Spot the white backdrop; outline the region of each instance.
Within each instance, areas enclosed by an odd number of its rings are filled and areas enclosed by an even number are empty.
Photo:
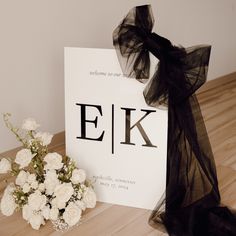
[[[236,33],[235,29],[236,15],[236,0],[180,0],[176,1],[170,0],[134,0],[130,1],[124,0],[88,0],[84,1],[80,0],[20,0],[0,0],[0,89],[0,112],[11,112],[15,123],[19,125],[24,117],[35,117],[42,126],[42,130],[46,130],[52,133],[56,133],[64,130],[64,92],[63,51],[65,46],[108,48],[112,48],[112,31],[132,6],[151,3],[155,19],[154,31],[170,39],[176,44],[187,46],[203,43],[212,44],[212,52],[208,79],[212,79],[236,70]],[[0,152],[10,149],[19,145],[5,127],[0,118]]]

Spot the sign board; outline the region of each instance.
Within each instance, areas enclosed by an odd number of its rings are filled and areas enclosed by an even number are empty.
[[[78,161],[78,166],[86,170],[90,179],[96,178],[94,185],[99,201],[117,204],[148,209],[153,209],[165,190],[166,182],[167,131],[167,110],[153,108],[146,104],[143,95],[143,90],[145,85],[136,80],[123,76],[117,57],[115,50],[111,49],[71,48],[65,48],[65,107],[66,129],[66,154]],[[151,57],[152,65],[157,65],[155,60]]]

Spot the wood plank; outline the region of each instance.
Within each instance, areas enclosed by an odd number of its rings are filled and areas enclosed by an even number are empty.
[[[151,213],[150,211],[145,211],[143,214],[136,218],[131,222],[130,223],[125,225],[113,233],[112,235],[118,236],[122,236],[139,235],[147,235],[153,232],[153,231],[156,233],[154,229],[148,224],[148,219]]]
[[[222,199],[222,203],[232,208],[236,209],[236,72],[226,76],[210,81],[200,88],[197,94],[209,136],[216,162],[220,190]],[[49,222],[38,231],[33,230],[22,218],[19,211],[12,216],[6,217],[0,214],[0,235],[7,236],[23,236],[27,235],[34,236],[42,235],[49,236],[55,236],[64,235],[72,236],[76,235],[91,236],[128,236],[132,235],[137,236],[162,236],[167,235],[161,228],[155,229],[148,224],[148,219],[150,215],[151,211],[137,208],[134,208],[98,202],[96,208],[86,210],[82,218],[82,222],[80,225],[62,233],[55,231]],[[65,154],[65,131],[54,136],[50,149],[51,152],[55,151],[63,155]],[[0,197],[4,189],[8,182],[15,178],[8,175],[0,175]],[[0,154],[0,158],[5,157],[9,157],[14,158],[15,154],[21,148],[17,148]]]

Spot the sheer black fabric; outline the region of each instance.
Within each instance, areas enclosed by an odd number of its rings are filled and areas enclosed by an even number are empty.
[[[236,214],[231,211],[227,208],[220,205],[220,197],[214,159],[201,111],[196,97],[195,92],[206,80],[211,47],[208,45],[203,45],[187,48],[178,47],[173,45],[169,40],[154,33],[152,31],[154,21],[150,5],[145,5],[136,7],[132,9],[113,33],[113,43],[116,49],[121,66],[123,71],[127,76],[136,78],[140,82],[148,81],[150,65],[149,52],[159,59],[156,71],[148,83],[143,93],[147,104],[158,108],[159,104],[168,106],[168,136],[166,192],[153,211],[149,219],[149,224],[155,227],[163,223],[169,235],[176,236],[231,236],[236,235]]]

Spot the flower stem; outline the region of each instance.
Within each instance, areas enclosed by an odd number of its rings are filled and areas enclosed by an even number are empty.
[[[4,122],[7,128],[11,130],[16,137],[18,141],[22,143],[24,147],[27,147],[27,143],[24,140],[18,133],[18,128],[16,128],[10,123],[9,118],[12,115],[9,113],[4,113],[3,116]]]

